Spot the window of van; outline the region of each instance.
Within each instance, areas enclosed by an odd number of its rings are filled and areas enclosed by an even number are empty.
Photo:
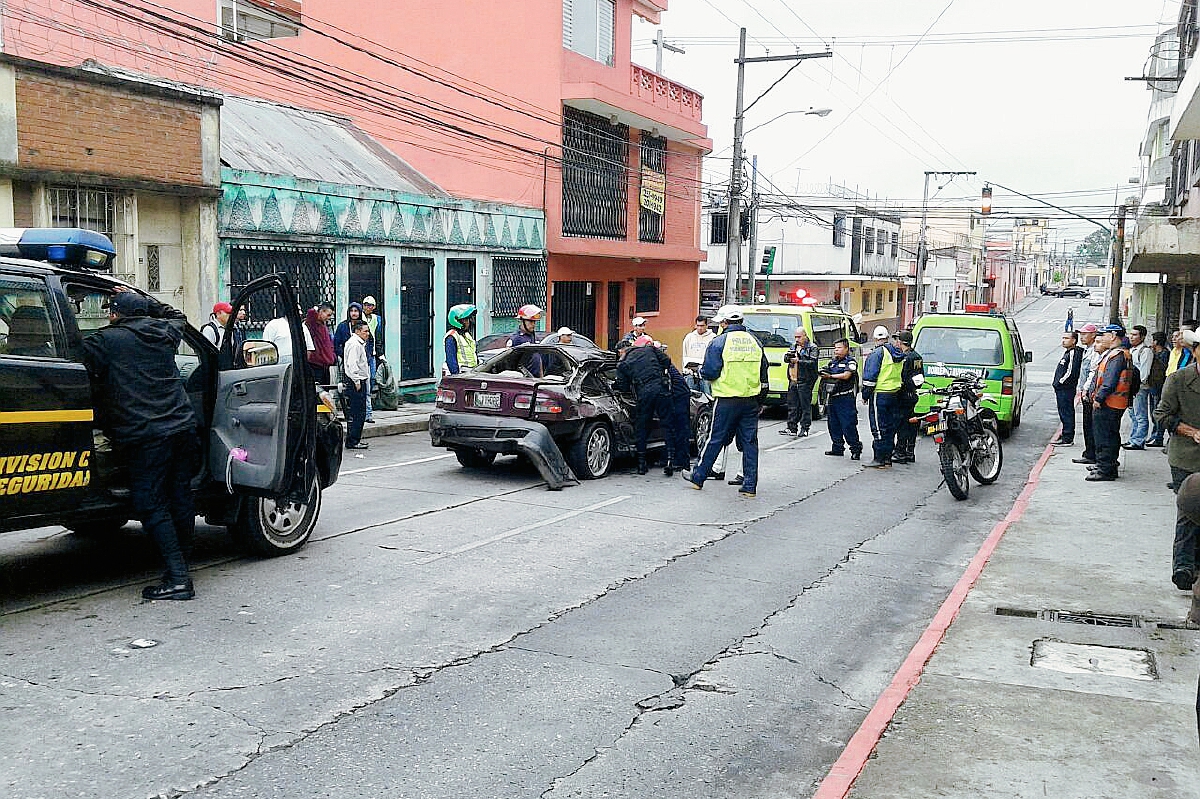
[[[801,321],[801,316],[797,314],[745,314],[744,321],[746,328],[758,338],[763,347],[790,347],[793,340],[794,331]]]
[[[1004,359],[1004,347],[999,331],[988,329],[928,326],[920,330],[913,346],[921,355],[924,362],[987,366],[1003,365]]]
[[[830,348],[838,340],[847,336],[844,326],[843,318],[839,316],[817,315],[813,314],[810,318],[813,334],[813,341],[819,348]]]

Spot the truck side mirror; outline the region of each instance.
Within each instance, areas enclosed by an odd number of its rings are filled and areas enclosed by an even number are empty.
[[[1033,355],[1032,351],[1024,351],[1024,363],[1033,363]]]

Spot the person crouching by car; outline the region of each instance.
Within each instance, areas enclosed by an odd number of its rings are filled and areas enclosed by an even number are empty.
[[[625,393],[632,392],[635,399],[634,417],[636,437],[637,473],[642,476],[649,471],[646,456],[648,434],[650,425],[655,416],[659,419],[666,441],[674,440],[674,426],[670,395],[670,385],[666,370],[670,360],[662,351],[653,346],[653,340],[648,336],[641,336],[634,340],[618,364],[616,377],[613,386],[616,391]]]
[[[184,551],[190,547],[195,521],[191,482],[199,467],[198,423],[174,358],[182,337],[181,329],[167,320],[184,318],[177,310],[127,290],[118,290],[109,303],[109,324],[83,339],[83,361],[94,387],[101,426],[128,466],[133,510],[165,562],[166,570],[159,584],[143,588],[142,597],[149,600],[191,600],[195,593]]]
[[[368,445],[361,441],[362,431],[365,423],[367,394],[369,387],[369,364],[366,352],[366,345],[371,336],[369,327],[366,322],[360,320],[353,324],[351,337],[346,342],[344,352],[344,368],[346,380],[347,409],[348,425],[346,444],[346,449],[367,449]]]

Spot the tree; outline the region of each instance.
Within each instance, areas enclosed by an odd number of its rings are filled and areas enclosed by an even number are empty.
[[[1111,248],[1111,240],[1109,232],[1098,229],[1089,234],[1076,249],[1076,254],[1092,262],[1104,263],[1109,260]]]

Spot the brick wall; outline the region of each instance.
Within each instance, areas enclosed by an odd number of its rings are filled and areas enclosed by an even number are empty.
[[[200,106],[153,96],[141,96],[110,86],[21,71],[17,75],[16,90],[18,165],[24,168],[81,173],[202,186]]]

